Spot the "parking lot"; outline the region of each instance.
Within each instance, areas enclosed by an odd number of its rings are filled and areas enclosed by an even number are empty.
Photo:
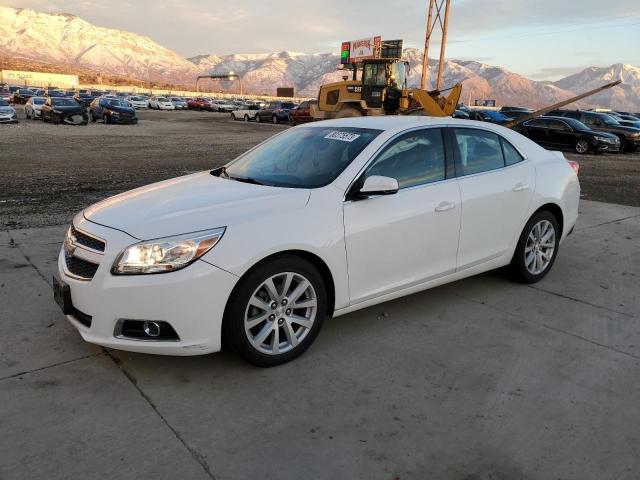
[[[162,357],[107,350],[84,343],[52,301],[51,279],[66,226],[74,212],[103,197],[151,182],[219,165],[287,126],[233,122],[226,115],[206,112],[152,112],[141,112],[138,126],[92,125],[75,127],[29,122],[0,126],[0,317],[0,479],[202,478],[329,479],[343,478],[493,480],[558,479],[637,479],[640,466],[639,399],[640,349],[640,154],[569,156],[580,161],[583,198],[578,226],[562,247],[553,271],[541,282],[530,287],[512,283],[503,272],[492,272],[329,320],[312,348],[296,361],[271,369],[256,369],[227,352],[199,357]]]

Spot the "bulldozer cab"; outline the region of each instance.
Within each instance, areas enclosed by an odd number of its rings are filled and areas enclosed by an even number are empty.
[[[362,100],[364,100],[369,108],[381,108],[386,97],[393,97],[391,90],[401,91],[406,85],[406,77],[408,66],[408,62],[380,59],[366,60],[363,62],[362,85]],[[390,89],[385,93],[385,89]]]

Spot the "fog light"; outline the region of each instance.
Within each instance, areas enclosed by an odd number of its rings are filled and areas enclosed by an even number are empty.
[[[161,330],[160,325],[156,322],[149,321],[145,321],[143,324],[143,330],[145,334],[151,337],[158,337],[160,334]]]

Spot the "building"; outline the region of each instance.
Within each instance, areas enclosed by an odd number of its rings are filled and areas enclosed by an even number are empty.
[[[42,72],[15,71],[13,70],[0,70],[0,83],[5,83],[9,85],[23,86],[27,85],[41,87],[54,86],[64,88],[77,88],[79,84],[79,80],[77,75],[72,75]]]

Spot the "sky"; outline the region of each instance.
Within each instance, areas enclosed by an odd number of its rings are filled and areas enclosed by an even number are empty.
[[[406,46],[423,48],[428,0],[121,0],[0,0],[2,6],[31,8],[39,11],[71,13],[99,26],[125,30],[144,35],[186,57],[202,54],[257,53],[287,50],[312,53],[339,52],[341,41],[381,35],[383,39],[404,39]],[[640,66],[640,0],[452,0],[446,54],[449,59],[476,60],[503,67],[536,80],[556,80],[590,66],[607,66],[617,62]],[[439,55],[440,38],[433,36],[430,50],[432,59]]]

